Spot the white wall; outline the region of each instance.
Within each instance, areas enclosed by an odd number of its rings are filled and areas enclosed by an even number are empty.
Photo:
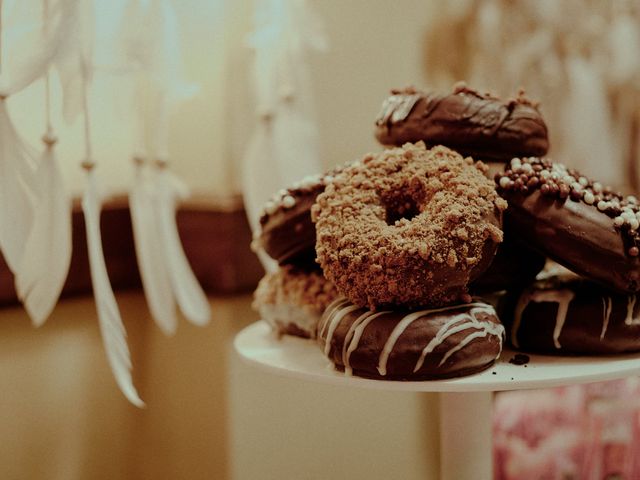
[[[241,364],[234,358],[231,373],[231,469],[234,480],[269,479],[409,479],[437,479],[438,457],[436,399],[433,395],[373,391],[335,387],[270,376]],[[330,44],[330,52],[314,55],[311,59],[324,162],[327,167],[357,158],[370,151],[379,149],[373,137],[373,122],[382,102],[390,88],[424,83],[421,42],[424,28],[429,19],[429,3],[418,0],[398,2],[353,0],[322,0],[313,3],[324,20]],[[232,151],[233,166],[237,166],[243,139],[249,135],[245,124],[240,122],[236,127]],[[236,45],[237,53],[233,55],[233,69],[239,69],[247,53]],[[246,110],[239,109],[234,114],[252,121]]]
[[[378,147],[373,138],[373,122],[381,103],[390,88],[424,83],[421,42],[425,26],[429,20],[430,3],[422,0],[406,0],[399,2],[353,0],[349,1],[325,0],[312,3],[324,21],[330,44],[329,53],[312,54],[310,61],[313,78],[324,162],[327,167],[351,160]],[[182,34],[186,76],[201,86],[199,93],[176,109],[171,118],[170,150],[173,167],[196,193],[229,194],[239,192],[239,165],[253,126],[252,95],[247,78],[250,53],[245,44],[245,37],[252,27],[252,2],[248,0],[190,0],[174,2]],[[133,179],[130,157],[132,109],[122,78],[97,71],[91,94],[91,105],[95,154],[102,180],[111,191],[118,193],[126,190]],[[54,80],[54,122],[60,138],[58,150],[70,189],[77,195],[83,190],[84,174],[78,166],[83,157],[82,118],[67,126],[60,116],[59,87]],[[42,81],[9,101],[10,111],[19,130],[34,146],[41,147],[40,138],[44,129],[43,86]],[[100,4],[102,9],[117,9],[123,0]]]

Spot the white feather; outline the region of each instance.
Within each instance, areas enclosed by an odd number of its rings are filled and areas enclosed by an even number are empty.
[[[206,325],[210,318],[210,307],[206,296],[192,270],[183,249],[176,224],[176,202],[178,198],[184,198],[189,194],[184,185],[166,168],[162,168],[156,173],[158,182],[157,193],[156,213],[161,234],[160,238],[163,248],[168,268],[171,274],[170,279],[177,302],[182,312],[188,320],[197,325]]]
[[[171,282],[159,229],[157,223],[154,204],[156,200],[155,189],[144,175],[145,166],[139,162],[136,166],[136,179],[129,196],[129,200],[134,236],[137,260],[145,294],[152,316],[157,324],[165,334],[170,335],[174,334],[177,326],[176,305]]]
[[[35,184],[37,195],[33,225],[25,245],[23,259],[16,273],[15,282],[19,299],[23,302],[35,326],[41,326],[51,313],[58,299],[67,276],[71,257],[71,202],[66,192],[57,159],[52,146],[45,149],[36,172]]]
[[[93,4],[87,0],[69,0],[69,5],[66,13],[67,17],[64,33],[60,39],[59,53],[54,60],[54,65],[58,71],[63,92],[63,114],[66,121],[71,123],[82,112],[84,81],[91,82],[93,61],[93,49],[95,25],[92,8]],[[78,62],[80,54],[82,61]]]
[[[101,201],[94,170],[88,172],[88,185],[82,200],[82,207],[85,219],[92,284],[96,303],[100,328],[107,357],[117,383],[123,393],[130,402],[139,407],[143,407],[144,403],[140,398],[132,382],[131,371],[132,367],[128,347],[126,341],[126,335],[117,304],[108,278],[101,241],[100,222]]]
[[[309,50],[325,50],[327,43],[319,19],[312,11],[308,1],[269,0],[256,2],[256,28],[248,39],[254,53],[252,77],[255,94],[257,124],[243,159],[243,195],[250,224],[255,232],[259,224],[258,220],[263,206],[273,193],[307,175],[317,173],[322,170],[319,152],[318,133],[313,106],[310,75],[306,58]]]
[[[69,42],[65,40],[75,21],[74,11],[79,0],[59,0],[49,10],[44,27],[38,22],[29,25],[5,29],[7,34],[6,39],[3,43],[2,62],[2,74],[0,74],[0,88],[5,95],[12,95],[22,90],[45,75],[49,67],[56,58],[64,58],[68,51]]]
[[[21,139],[10,119],[7,111],[6,100],[0,100],[0,249],[11,271],[16,273],[21,264],[25,247],[33,222],[34,215],[36,186],[35,169],[37,153]]]

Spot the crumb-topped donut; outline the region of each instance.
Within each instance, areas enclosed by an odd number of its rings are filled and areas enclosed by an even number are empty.
[[[493,183],[482,174],[481,165],[474,165],[472,160],[441,146],[429,150],[420,142],[366,157],[343,169],[319,196],[311,211],[317,232],[316,253],[326,277],[353,303],[373,309],[391,305],[411,307],[446,304],[468,299],[467,284],[485,270],[491,261],[498,245],[502,240],[501,217],[507,203],[497,195]]]
[[[315,227],[311,219],[310,210],[318,194],[324,191],[326,183],[331,180],[331,174],[306,177],[289,188],[277,192],[272,199],[265,204],[263,212],[260,217],[260,228],[252,244],[254,250],[261,248],[280,264],[293,263],[301,264],[305,263],[312,264],[315,258],[315,248],[316,236]]]
[[[505,162],[516,156],[541,156],[547,153],[549,145],[546,125],[538,109],[537,104],[526,98],[522,91],[513,99],[503,101],[489,94],[481,94],[461,82],[455,85],[452,93],[446,94],[421,92],[413,88],[392,91],[392,95],[385,100],[376,122],[375,136],[383,145],[402,145],[407,142],[423,141],[428,145],[444,145],[466,155],[479,159],[500,159]]]
[[[495,180],[502,196],[508,200],[509,206],[505,220],[505,228],[562,265],[579,274],[602,283],[607,287],[630,293],[640,290],[640,207],[635,197],[622,195],[587,178],[575,170],[568,169],[562,164],[539,158],[514,158],[505,171],[496,175]]]
[[[311,270],[297,268],[290,265],[281,266],[276,272],[266,274],[260,282],[254,294],[253,308],[260,313],[262,319],[269,323],[278,334],[289,334],[309,338],[315,338],[317,324],[322,314],[328,305],[338,297],[338,293],[333,285],[324,278],[319,268]]]
[[[375,312],[355,306],[345,299],[337,299],[326,310],[318,326],[318,340],[325,354],[339,370],[359,376],[395,380],[415,380],[445,378],[466,375],[488,368],[500,356],[504,335],[504,329],[491,305],[481,302],[408,312],[404,311],[383,311]]]
[[[523,291],[515,303],[512,316],[505,318],[510,332],[509,336],[514,347],[529,351],[535,351],[560,354],[601,354],[640,351],[640,304],[635,294],[623,294],[605,289],[600,285],[572,274],[564,274],[540,279]]]

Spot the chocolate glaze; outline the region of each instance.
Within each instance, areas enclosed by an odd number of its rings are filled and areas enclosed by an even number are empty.
[[[511,230],[506,230],[503,242],[499,245],[496,254],[487,270],[470,284],[469,288],[470,294],[478,294],[513,289],[530,283],[543,268],[546,261],[545,257],[523,243],[514,236]]]
[[[482,370],[493,364],[501,352],[504,330],[491,306],[481,302],[421,311],[393,311],[373,312],[339,299],[327,308],[318,326],[318,342],[337,369],[353,375],[390,380],[415,380],[445,378],[465,375]]]
[[[260,219],[261,228],[252,246],[254,249],[261,248],[281,265],[288,264],[294,264],[302,266],[315,263],[315,249],[316,233],[315,226],[311,220],[310,210],[318,195],[324,191],[326,184],[331,180],[333,171],[328,174],[308,177],[289,188],[276,193],[272,199],[266,204]]]
[[[505,215],[504,230],[515,236],[567,268],[592,280],[602,283],[605,287],[631,293],[640,290],[640,263],[636,243],[638,239],[636,212],[638,206],[635,198],[622,196],[557,163],[544,159],[529,158],[525,159],[513,159],[505,171],[495,176],[499,192],[510,203]]]
[[[544,256],[531,248],[514,236],[510,229],[504,232],[504,240],[498,247],[496,253],[487,269],[481,275],[471,282],[469,290],[472,295],[503,291],[524,286],[532,282],[536,276],[543,268],[546,260]],[[505,164],[496,162],[487,162],[488,169],[485,175],[489,178],[494,178],[496,174],[504,172]]]
[[[559,354],[602,354],[640,351],[640,305],[635,294],[623,294],[603,288],[601,285],[576,276],[540,279],[510,302],[509,314],[502,317],[513,345],[522,350]]]
[[[260,243],[268,255],[277,260],[279,264],[298,263],[314,263],[315,255],[316,229],[311,219],[310,209],[316,198],[316,193],[297,196],[297,203],[292,209],[279,211],[269,216],[262,226],[260,237]]]
[[[547,153],[549,145],[546,125],[536,105],[521,95],[514,99],[505,102],[487,94],[483,95],[458,83],[451,94],[426,93],[410,88],[395,92],[385,101],[376,121],[375,137],[384,145],[402,145],[408,142],[414,143],[420,140],[431,146],[441,144],[475,158],[487,158],[505,161],[515,156],[539,156]]]
[[[584,203],[564,201],[547,197],[537,191],[529,195],[516,194],[508,196],[509,208],[505,215],[505,230],[510,230],[513,235],[519,235],[521,239],[572,271],[599,282],[606,286],[625,292],[637,292],[640,288],[640,262],[638,258],[628,257],[622,236],[614,229],[612,220],[603,213]]]

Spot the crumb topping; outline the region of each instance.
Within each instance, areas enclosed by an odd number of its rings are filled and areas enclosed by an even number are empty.
[[[556,163],[547,158],[513,158],[505,171],[496,173],[495,182],[502,193],[513,192],[527,195],[538,189],[541,194],[564,202],[568,199],[575,202],[581,202],[594,208],[611,218],[615,229],[619,231],[626,239],[628,245],[627,254],[632,257],[637,257],[640,253],[640,206],[635,196],[625,196],[621,193],[612,191],[611,187],[605,186],[582,175],[577,170],[571,169],[560,163]]]
[[[370,154],[346,168],[334,178],[312,207],[312,219],[316,222],[317,238],[316,250],[318,259],[328,279],[335,283],[339,291],[356,304],[374,309],[382,305],[397,305],[413,307],[450,303],[465,294],[472,269],[481,263],[487,242],[501,243],[500,215],[506,208],[506,201],[499,197],[492,182],[483,175],[484,165],[442,146],[427,150],[423,142],[387,150],[376,155]]]
[[[304,270],[291,265],[286,265],[279,268],[276,272],[267,274],[260,282],[254,294],[254,308],[261,304],[278,305],[290,304],[306,308],[317,314],[321,314],[331,302],[339,296],[335,286],[325,279],[320,270]]]

